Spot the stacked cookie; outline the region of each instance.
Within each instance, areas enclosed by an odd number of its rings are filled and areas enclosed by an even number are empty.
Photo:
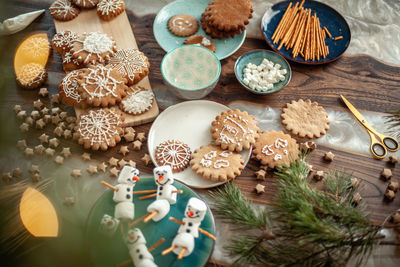
[[[203,28],[206,33],[214,38],[223,39],[221,38],[233,37],[237,34],[241,34],[245,30],[245,26],[249,23],[249,19],[252,18],[252,13],[253,11],[252,6],[249,0],[215,0],[210,2],[202,16],[200,20]]]

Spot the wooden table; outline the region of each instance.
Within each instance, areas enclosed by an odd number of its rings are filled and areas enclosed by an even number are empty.
[[[244,53],[256,49],[269,49],[264,41],[255,39],[246,39],[242,47],[229,58],[222,60],[222,73],[218,85],[205,99],[227,104],[237,101],[245,101],[265,106],[279,108],[291,100],[302,98],[309,98],[330,109],[346,110],[337,96],[343,93],[358,109],[376,112],[386,112],[400,108],[400,67],[390,65],[366,55],[346,55],[332,63],[315,67],[291,64],[293,73],[291,82],[285,89],[268,96],[257,96],[245,90],[237,81],[234,75],[233,68],[236,59]],[[363,181],[364,186],[361,190],[361,194],[367,204],[371,219],[378,224],[389,214],[400,207],[400,196],[390,203],[384,201],[383,197],[387,183],[379,179],[381,170],[385,167],[391,167],[393,172],[393,180],[400,180],[400,168],[389,166],[386,162],[373,159],[370,154],[360,154],[321,145],[311,155],[310,162],[317,170],[326,170],[333,167],[345,168]],[[15,81],[12,63],[14,52],[18,43],[28,34],[35,31],[46,31],[50,39],[56,31],[51,16],[46,12],[24,31],[0,39],[1,78],[0,83],[0,150],[15,146],[16,140],[27,137],[18,130],[19,123],[15,118],[12,108],[15,104],[20,104],[26,109],[32,109],[32,102],[39,98],[36,90],[24,90],[18,87]],[[155,41],[152,31],[154,15],[135,17],[131,12],[127,12],[140,50],[148,56],[151,64],[149,77],[156,96],[166,89],[160,71],[160,64],[165,53]],[[260,196],[254,193],[254,188],[257,182],[253,173],[259,169],[259,162],[251,160],[236,182],[246,196],[259,203],[264,203],[274,198],[275,188],[275,178],[268,177],[266,183],[266,193]],[[51,94],[56,94],[58,84],[64,74],[61,65],[61,56],[53,51],[48,62],[49,79],[44,86],[48,88]],[[7,2],[7,17],[42,8],[47,9],[47,4],[34,4],[27,1],[18,0]],[[145,166],[140,159],[147,150],[146,146],[140,151],[131,152],[128,157],[137,162],[142,173],[152,173],[153,165]],[[94,152],[92,157],[103,162],[111,157],[121,158],[117,147],[106,152]],[[68,146],[77,153],[85,152],[74,140],[63,140],[61,145]],[[322,155],[330,149],[336,156],[334,162],[328,164],[322,160]],[[148,132],[151,122],[135,128],[137,132]],[[33,130],[28,137],[36,138],[41,132]],[[49,98],[41,99],[47,106],[51,106]],[[47,134],[52,135],[53,127],[46,127]],[[9,170],[0,163],[0,170],[4,172]],[[161,110],[167,107],[160,106]]]

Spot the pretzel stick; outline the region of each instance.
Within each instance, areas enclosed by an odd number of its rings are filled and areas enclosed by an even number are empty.
[[[118,188],[104,181],[101,181],[101,184],[106,185],[104,186],[108,187],[113,190],[117,192],[118,190]]]
[[[277,35],[278,40],[281,40],[290,27],[291,23],[297,12],[298,8],[298,6],[299,2],[297,2],[295,6],[292,8],[289,16],[282,28],[278,36]]]
[[[292,24],[290,25],[289,29],[284,36],[284,37],[279,46],[277,49],[280,50],[281,48],[285,43],[285,46],[291,34],[291,32],[292,32],[297,21],[299,16],[297,15],[299,14],[296,14],[295,18]]]
[[[305,1],[306,0],[302,0],[301,4],[300,4],[299,8],[302,8]]]
[[[153,251],[155,248],[164,242],[165,242],[165,238],[162,238],[154,244],[149,248],[148,249],[149,252]]]
[[[278,25],[273,34],[271,39],[274,41],[275,41],[275,38],[277,34],[280,30],[288,15],[290,10],[291,10],[292,2],[290,2],[281,19]]]
[[[131,194],[141,194],[154,193],[158,191],[156,190],[144,190],[142,191],[135,191]]]
[[[149,214],[148,213],[146,214],[132,222],[128,224],[128,228],[130,228],[146,218]]]
[[[303,55],[304,59],[305,58],[305,54],[306,54],[305,49],[308,33],[309,31],[309,27],[311,19],[311,9],[308,14],[306,26],[306,30],[305,32],[304,39],[302,41],[300,49],[299,49]]]
[[[313,62],[315,60],[316,52],[315,45],[315,41],[316,23],[315,24],[316,20],[316,14],[314,14],[313,19],[312,29],[311,44],[311,53]]]
[[[159,213],[156,209],[156,211],[154,211],[147,216],[144,220],[145,224],[146,223],[152,218],[158,214]]]
[[[183,190],[174,190],[170,192],[173,193],[182,194],[183,192]]]
[[[300,34],[302,27],[305,21],[306,11],[302,8],[300,11],[300,19],[299,19],[294,31],[294,34],[293,34],[291,39],[289,43],[289,45],[287,49],[293,48],[293,47],[295,44],[297,39]]]
[[[211,239],[215,241],[216,239],[217,238],[213,235],[209,233],[201,228],[198,228],[199,232],[200,232],[205,235]]]
[[[320,28],[318,19],[316,19],[316,40],[317,54],[317,58],[318,62],[320,59],[321,54],[322,56],[321,50],[320,37],[319,39]]]
[[[324,29],[329,38],[332,38],[332,36],[328,29],[324,26]]]
[[[141,200],[150,198],[155,197],[158,195],[156,194],[149,194],[151,195],[143,196],[142,196],[137,199]]]
[[[188,249],[184,247],[183,247],[177,258],[179,259],[177,260],[181,260],[182,259],[184,255],[186,250]]]
[[[303,20],[301,24],[301,26],[298,34],[296,38],[295,39],[294,46],[292,52],[293,57],[296,57],[298,54],[299,47],[304,35],[304,31],[306,23],[308,11],[307,9],[304,13]]]
[[[167,249],[161,252],[163,253],[160,254],[165,255],[169,253],[175,249],[176,248],[178,247],[175,245],[173,245]]]
[[[184,225],[184,222],[181,221],[176,219],[177,218],[171,217],[169,217],[169,220],[173,221],[181,225]]]
[[[334,41],[339,40],[343,38],[343,36],[337,36],[339,37],[336,37],[335,36]]]

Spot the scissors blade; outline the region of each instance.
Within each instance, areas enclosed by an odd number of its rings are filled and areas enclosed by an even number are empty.
[[[366,120],[362,114],[342,95],[340,95],[341,98],[346,105],[353,114],[366,129],[367,127],[367,129],[375,134],[377,134],[377,133],[372,127]]]

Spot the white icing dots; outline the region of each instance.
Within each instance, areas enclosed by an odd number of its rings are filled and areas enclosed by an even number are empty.
[[[63,50],[68,50],[72,48],[72,44],[77,38],[76,34],[70,31],[63,31],[54,35],[53,39],[52,40],[53,45],[58,48],[63,48]]]
[[[121,102],[122,108],[125,112],[136,115],[136,114],[140,114],[148,110],[152,105],[154,96],[153,92],[152,92],[148,90],[143,90],[137,89],[127,95]]]
[[[82,44],[82,48],[73,51],[73,55],[79,59],[83,59],[83,63],[87,64],[94,55],[99,62],[104,62],[103,56],[104,57],[109,60],[109,55],[114,55],[115,43],[107,34],[95,32],[91,32],[84,35],[82,40],[79,39],[74,41]],[[79,53],[85,52],[88,54],[84,60]],[[97,61],[93,58],[92,62],[93,64]]]

